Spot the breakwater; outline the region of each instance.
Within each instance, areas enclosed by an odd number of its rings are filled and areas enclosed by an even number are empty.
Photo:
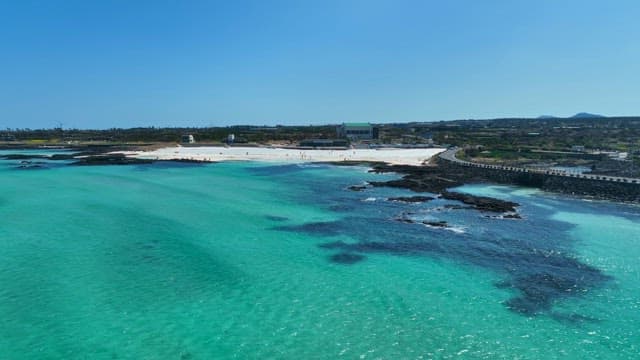
[[[461,160],[455,156],[457,149],[452,149],[440,154],[437,159],[439,166],[446,170],[459,173],[468,178],[477,178],[504,184],[511,184],[534,187],[548,191],[619,201],[640,203],[640,179],[584,174],[574,174],[561,171],[532,169],[475,163]]]

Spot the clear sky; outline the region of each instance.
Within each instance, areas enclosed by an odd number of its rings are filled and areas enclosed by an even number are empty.
[[[289,1],[196,1],[0,0],[0,128],[25,128],[100,128],[146,126],[220,126],[238,124],[323,124],[347,121],[398,122],[544,115],[569,116],[582,111],[611,115],[640,115],[640,0],[577,0],[359,1],[305,0]]]

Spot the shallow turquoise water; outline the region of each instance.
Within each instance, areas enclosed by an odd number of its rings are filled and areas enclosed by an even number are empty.
[[[35,170],[15,169],[15,161],[0,162],[0,319],[0,358],[5,359],[219,359],[286,358],[332,359],[505,358],[632,359],[640,357],[640,210],[633,206],[575,200],[519,188],[480,185],[464,186],[461,190],[520,202],[524,221],[490,218],[473,210],[450,210],[441,199],[419,205],[385,201],[390,196],[410,194],[405,190],[376,188],[358,192],[347,190],[349,185],[392,177],[368,174],[364,168],[338,168],[329,166],[228,163],[194,166],[165,164],[138,166],[85,167],[62,166]],[[452,229],[439,229],[396,221],[396,217],[448,221]]]

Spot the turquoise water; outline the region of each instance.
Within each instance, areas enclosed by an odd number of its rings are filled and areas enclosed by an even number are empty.
[[[192,166],[165,164],[137,166],[84,167],[61,166],[38,169],[16,169],[16,161],[0,161],[0,319],[0,359],[358,359],[500,358],[633,359],[640,357],[640,209],[633,206],[575,200],[522,188],[479,185],[466,186],[459,190],[517,201],[524,220],[493,219],[473,210],[451,210],[441,198],[421,205],[385,201],[388,196],[409,195],[408,190],[377,188],[354,193],[346,188],[370,179],[383,180],[394,176],[368,174],[364,168],[338,168],[329,166],[228,163]],[[416,220],[446,221],[453,227],[444,229],[396,221],[400,217]]]

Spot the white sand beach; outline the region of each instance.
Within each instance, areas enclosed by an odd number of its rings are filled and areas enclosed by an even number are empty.
[[[402,149],[398,148],[362,149],[330,150],[314,150],[268,147],[187,147],[178,146],[149,151],[127,153],[128,156],[145,159],[172,160],[186,160],[209,161],[213,162],[222,161],[308,162],[362,161],[378,161],[392,164],[419,165],[433,156],[445,150],[440,148]]]

